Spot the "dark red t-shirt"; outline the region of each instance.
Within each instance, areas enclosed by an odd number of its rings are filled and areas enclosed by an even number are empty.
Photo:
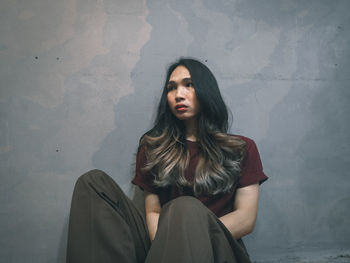
[[[258,183],[260,184],[269,178],[264,173],[258,150],[254,141],[246,137],[238,135],[234,135],[246,142],[246,153],[244,158],[241,163],[241,175],[238,182],[235,184],[230,192],[224,194],[222,193],[217,195],[198,197],[198,199],[214,213],[218,218],[234,210],[234,200],[237,187],[238,188]],[[185,195],[193,196],[193,191],[191,187],[186,188],[181,191],[178,187],[174,186],[164,188],[160,188],[153,185],[154,176],[148,172],[144,172],[141,168],[145,166],[147,160],[143,147],[141,147],[137,153],[136,162],[136,173],[132,183],[139,186],[141,189],[158,195],[162,206],[169,201],[177,197]],[[195,170],[199,159],[197,142],[188,141],[186,141],[190,154],[190,162],[188,167],[185,172],[185,177],[189,182],[193,182]]]

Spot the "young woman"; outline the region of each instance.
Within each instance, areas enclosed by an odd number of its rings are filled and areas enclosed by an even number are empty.
[[[240,237],[252,233],[256,219],[258,206],[259,185],[267,179],[263,171],[258,151],[253,140],[242,136],[227,134],[228,124],[228,114],[215,78],[209,69],[201,62],[188,58],[182,58],[169,67],[159,105],[154,127],[141,137],[136,160],[136,174],[131,183],[139,186],[145,192],[145,216],[140,212],[112,179],[101,171],[93,170],[80,177],[74,191],[70,219],[67,256],[67,262],[202,262],[251,262]]]

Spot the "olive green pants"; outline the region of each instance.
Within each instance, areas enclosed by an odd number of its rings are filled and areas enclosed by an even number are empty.
[[[245,263],[250,261],[243,244],[233,239],[230,233],[217,217],[195,197],[183,196],[172,200],[163,206],[160,214],[157,232],[154,241],[150,241],[144,216],[110,176],[99,170],[92,170],[79,177],[75,186],[70,213],[67,252],[67,263],[104,263],[115,262],[126,263],[130,262],[165,263],[206,263],[241,262]]]

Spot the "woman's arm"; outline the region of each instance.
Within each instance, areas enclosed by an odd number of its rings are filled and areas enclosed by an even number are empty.
[[[231,233],[234,238],[238,239],[252,232],[256,221],[258,206],[259,188],[259,184],[251,185],[237,189],[234,205],[234,211],[223,216],[219,218],[221,221]]]
[[[146,221],[151,241],[153,241],[157,231],[158,222],[160,213],[161,211],[161,207],[159,199],[159,197],[155,194],[145,191],[144,190],[145,198],[145,207]]]

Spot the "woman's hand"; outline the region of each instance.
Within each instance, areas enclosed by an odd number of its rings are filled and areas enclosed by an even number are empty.
[[[158,223],[161,210],[161,207],[158,195],[145,191],[144,190],[145,198],[145,207],[146,221],[149,233],[150,239],[152,242],[155,237],[157,230]]]
[[[259,189],[259,184],[251,185],[237,189],[234,205],[234,211],[223,216],[219,218],[221,221],[231,233],[234,238],[238,239],[252,232],[256,221],[258,207]]]

